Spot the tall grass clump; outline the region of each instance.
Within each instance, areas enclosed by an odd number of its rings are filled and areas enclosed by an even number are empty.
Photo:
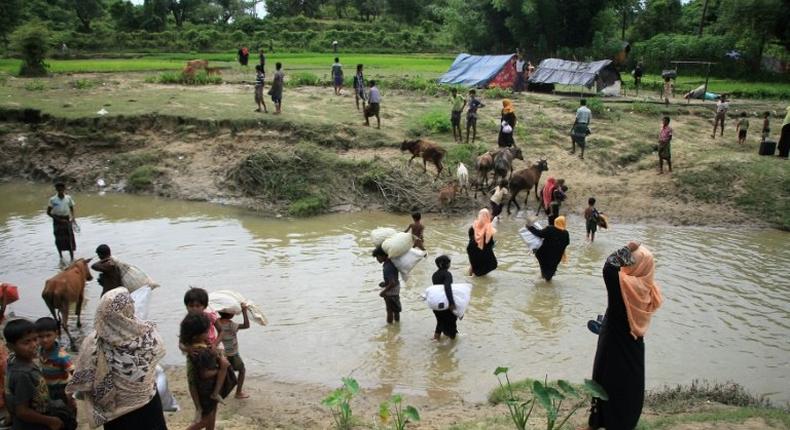
[[[412,130],[413,134],[422,135],[448,133],[452,128],[448,111],[435,109],[424,114],[418,121],[417,128]]]
[[[149,190],[153,187],[154,181],[159,175],[160,171],[155,167],[151,165],[143,165],[133,170],[129,176],[127,182],[127,189],[131,191],[142,191]]]
[[[307,72],[297,72],[290,76],[287,82],[288,86],[292,87],[305,86],[323,86],[329,83],[323,81],[320,77],[313,73]]]
[[[20,26],[11,36],[11,48],[22,58],[22,62],[19,72],[19,76],[46,76],[48,72],[48,66],[44,61],[49,49],[49,31],[44,25],[36,21]]]
[[[215,85],[223,83],[221,75],[209,74],[204,70],[201,70],[193,74],[181,72],[163,72],[156,76],[147,78],[146,82],[150,83],[169,84],[192,85],[198,86],[203,85]]]

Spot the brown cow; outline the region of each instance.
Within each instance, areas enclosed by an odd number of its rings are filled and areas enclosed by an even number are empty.
[[[412,158],[409,160],[409,164],[415,157],[422,156],[424,167],[424,171],[427,172],[427,162],[431,161],[437,169],[437,173],[436,177],[437,180],[443,169],[442,161],[446,153],[446,150],[436,143],[422,139],[415,140],[404,140],[401,145],[401,151],[408,151],[412,154]]]
[[[65,331],[69,339],[72,348],[76,351],[77,346],[68,329],[69,305],[76,302],[77,328],[82,327],[80,318],[84,296],[85,282],[93,279],[88,266],[91,258],[85,259],[81,258],[75,261],[61,272],[46,281],[42,296],[53,317]]]
[[[198,71],[207,69],[208,65],[208,60],[191,60],[187,62],[187,63],[182,72],[183,74],[193,76]]]
[[[548,165],[546,159],[541,159],[528,168],[522,169],[513,174],[509,183],[509,189],[511,197],[508,202],[507,213],[511,213],[510,207],[513,202],[516,206],[517,212],[521,209],[516,199],[517,195],[523,190],[526,190],[526,195],[524,205],[526,212],[528,198],[530,193],[530,189],[534,186],[536,199],[540,201],[537,192],[538,183],[543,171],[548,171]]]
[[[479,187],[476,188],[474,197],[477,198],[477,191],[481,186],[485,193],[487,192],[488,182],[488,173],[492,170],[494,165],[492,153],[490,151],[478,156],[476,163],[476,169],[478,173],[479,181]]]

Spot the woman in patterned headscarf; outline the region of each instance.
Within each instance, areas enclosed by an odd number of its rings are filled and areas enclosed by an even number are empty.
[[[493,225],[490,211],[482,208],[472,226],[468,229],[469,240],[467,251],[470,263],[470,275],[482,276],[496,269],[498,264],[497,260],[494,254],[493,249],[495,242],[493,238],[496,233],[496,230]]]
[[[105,430],[167,430],[160,399],[155,386],[156,365],[165,356],[165,348],[153,322],[138,320],[134,314],[134,301],[126,289],[121,287],[109,291],[101,298],[95,317],[95,331],[83,341],[73,378],[66,387],[67,394],[75,394],[87,411],[88,422],[92,429],[103,425]]]
[[[645,371],[644,356],[645,350],[643,338],[647,331],[652,317],[663,301],[660,289],[654,280],[655,266],[653,255],[647,248],[631,241],[627,246],[618,250],[608,257],[603,269],[603,277],[607,288],[608,304],[605,319],[600,331],[593,369],[593,380],[602,386],[608,395],[607,402],[594,397],[588,424],[590,429],[605,428],[609,430],[630,430],[635,428],[643,408]]]

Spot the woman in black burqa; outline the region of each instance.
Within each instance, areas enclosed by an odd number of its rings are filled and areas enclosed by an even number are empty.
[[[587,429],[632,430],[638,423],[644,400],[645,365],[644,361],[645,349],[643,337],[648,329],[651,317],[660,306],[663,300],[659,287],[654,280],[655,267],[653,255],[646,247],[631,241],[627,246],[618,250],[608,257],[603,269],[603,276],[607,291],[608,299],[606,314],[599,336],[593,369],[593,380],[603,387],[609,400],[593,399]]]
[[[487,209],[481,209],[476,220],[468,230],[469,240],[467,247],[467,252],[470,264],[469,275],[482,276],[496,269],[498,265],[498,263],[493,251],[495,244],[494,237],[496,230],[493,225],[490,211]]]
[[[564,215],[556,218],[553,225],[549,225],[543,229],[539,229],[531,225],[527,225],[528,230],[534,235],[543,239],[542,245],[535,251],[535,255],[538,260],[541,271],[541,276],[547,281],[551,281],[556,272],[558,265],[562,260],[567,258],[565,254],[566,249],[569,244],[569,235],[566,229],[566,221]]]

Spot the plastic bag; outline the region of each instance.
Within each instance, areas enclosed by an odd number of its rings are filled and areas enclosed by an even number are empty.
[[[532,234],[526,227],[522,227],[518,232],[519,235],[524,242],[530,250],[535,251],[539,249],[542,245],[543,239]],[[535,228],[542,229],[542,227],[537,221],[533,225]]]
[[[507,134],[511,134],[513,132],[513,128],[512,127],[508,122],[503,120],[501,125],[502,127],[501,129],[503,133]]]
[[[165,372],[161,366],[157,365],[156,368],[156,386],[162,405],[163,410],[167,412],[172,412],[177,411],[180,409],[173,394],[170,392]]]
[[[209,307],[218,312],[229,313],[236,315],[241,313],[241,305],[246,303],[249,317],[257,323],[264,326],[268,323],[266,318],[259,307],[254,303],[235,291],[227,290],[220,290],[209,293]]]
[[[453,312],[458,318],[463,318],[471,298],[472,284],[464,283],[456,284],[454,283],[451,285],[455,307]],[[430,309],[439,311],[448,309],[448,303],[444,288],[444,285],[434,285],[427,288],[422,295],[423,298]]]
[[[381,245],[382,248],[387,254],[391,258],[399,257],[407,253],[413,246],[413,237],[411,233],[398,232],[385,240]]]
[[[370,236],[373,245],[377,247],[381,245],[385,240],[399,232],[393,228],[385,227],[380,227],[371,231]]]
[[[399,271],[405,280],[407,281],[408,275],[419,262],[426,258],[427,254],[425,251],[415,248],[411,248],[408,252],[399,257],[391,258],[392,262]]]
[[[144,320],[148,320],[150,299],[152,290],[151,287],[146,285],[130,293],[130,295],[134,301],[135,307],[135,316],[139,319]]]
[[[156,282],[142,270],[135,266],[121,261],[113,257],[113,260],[120,270],[121,274],[121,279],[122,285],[128,289],[130,293],[144,286],[149,286],[153,289],[160,286]]]

